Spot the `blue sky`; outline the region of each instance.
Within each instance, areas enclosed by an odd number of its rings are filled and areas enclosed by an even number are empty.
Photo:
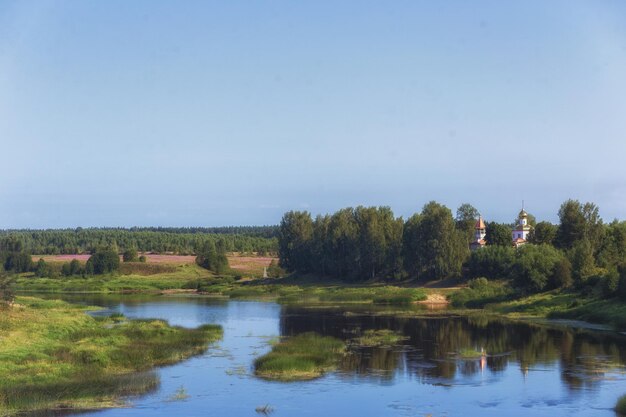
[[[512,221],[524,199],[528,210],[541,219],[556,221],[559,204],[569,197],[597,203],[605,220],[626,217],[626,6],[623,1],[456,1],[228,2],[191,1],[0,1],[0,228],[158,225],[162,226],[276,224],[287,209],[305,209],[317,214],[357,205],[390,205],[397,215],[408,216],[433,199],[455,208],[465,201],[475,205],[488,220]]]

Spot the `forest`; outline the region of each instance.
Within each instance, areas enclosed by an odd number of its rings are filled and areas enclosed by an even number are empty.
[[[389,207],[359,207],[342,209],[331,215],[319,215],[314,219],[307,211],[290,211],[284,215],[279,226],[278,239],[280,264],[286,271],[345,279],[350,281],[415,279],[422,280],[439,280],[447,278],[481,278],[489,280],[508,279],[513,287],[527,293],[572,286],[600,288],[607,295],[626,294],[626,222],[615,220],[609,223],[604,223],[595,204],[569,200],[563,203],[558,211],[559,223],[537,222],[533,216],[529,216],[532,229],[526,244],[518,249],[513,247],[511,237],[512,224],[487,223],[486,247],[473,252],[469,250],[478,213],[477,209],[468,204],[461,205],[454,216],[450,209],[436,202],[428,202],[422,210],[405,220],[395,216]]]
[[[172,253],[182,255],[195,254],[198,248],[203,246],[206,241],[222,242],[228,252],[254,252],[262,254],[275,253],[277,249],[277,234],[278,228],[274,226],[256,226],[250,227],[188,228],[93,228],[34,230],[0,230],[0,238],[11,236],[20,241],[24,251],[30,254],[69,254],[92,253],[98,248],[105,247],[115,247],[121,252],[132,248],[140,252],[165,253]]]

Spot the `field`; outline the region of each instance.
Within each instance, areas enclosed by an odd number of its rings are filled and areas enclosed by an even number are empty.
[[[277,258],[256,256],[242,256],[238,254],[231,254],[227,256],[230,267],[235,272],[256,277],[262,277],[264,269],[269,266],[270,262]],[[195,263],[195,256],[191,255],[183,255],[161,254],[139,253],[146,257],[146,264],[173,266],[189,265]],[[85,263],[89,258],[90,254],[67,254],[63,255],[33,255],[32,257],[35,262],[41,259],[50,263],[59,263],[70,262],[73,258]]]

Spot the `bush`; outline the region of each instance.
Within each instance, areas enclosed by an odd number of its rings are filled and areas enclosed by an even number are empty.
[[[469,270],[469,277],[485,277],[491,279],[500,279],[508,277],[510,273],[511,267],[515,258],[515,248],[509,247],[491,245],[472,252],[467,265]]]
[[[136,262],[139,260],[138,257],[138,253],[136,249],[134,248],[128,248],[123,254],[123,261],[126,262]]]
[[[620,276],[616,270],[612,270],[606,274],[604,278],[604,288],[603,288],[605,296],[612,296],[617,295],[619,289],[620,283]]]

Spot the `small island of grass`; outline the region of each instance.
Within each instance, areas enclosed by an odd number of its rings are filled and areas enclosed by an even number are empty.
[[[385,329],[380,329],[378,330],[367,330],[359,337],[353,340],[356,345],[362,347],[382,347],[395,345],[408,338],[391,330]]]
[[[336,369],[339,361],[345,352],[345,344],[341,340],[331,337],[319,335],[315,333],[305,333],[287,339],[275,344],[270,352],[256,359],[254,363],[255,375],[267,379],[286,381],[314,379],[321,376],[326,372]]]
[[[155,366],[171,364],[205,351],[209,344],[221,338],[222,330],[219,326],[207,325],[194,329],[188,329],[172,326],[161,320],[129,320],[119,314],[109,317],[94,317],[84,313],[87,308],[58,301],[50,301],[29,297],[18,297],[13,305],[2,307],[0,318],[1,339],[0,350],[0,416],[12,415],[17,412],[58,409],[89,409],[119,406],[123,396],[146,392],[158,386],[158,377],[153,373],[137,373],[149,370]]]

